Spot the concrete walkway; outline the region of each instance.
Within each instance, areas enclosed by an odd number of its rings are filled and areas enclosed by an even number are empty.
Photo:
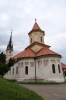
[[[22,86],[34,91],[35,92],[47,100],[66,100],[66,84],[56,85],[37,85],[23,84],[19,84]]]

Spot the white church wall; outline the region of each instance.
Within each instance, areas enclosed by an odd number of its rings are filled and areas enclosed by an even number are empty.
[[[50,60],[51,64],[50,62],[52,68],[52,64],[55,64],[55,73],[52,73],[52,77],[57,76],[55,77],[61,76],[59,77],[63,77],[62,69],[61,65],[60,58],[56,57],[50,57]],[[60,66],[60,74],[58,68],[58,67],[58,63]]]
[[[35,66],[36,68],[36,78],[39,79],[43,79],[49,81],[63,81],[64,79],[61,65],[60,60],[60,58],[58,57],[40,57],[39,59],[39,56],[36,60],[36,67],[35,64],[35,60],[32,58],[24,58],[20,60],[16,63],[15,62],[14,66],[11,67],[11,74],[9,70],[8,74],[5,75],[4,78],[11,79],[16,79],[20,78],[25,79],[35,79]],[[53,73],[52,68],[52,64],[56,65],[55,66],[55,73]],[[28,68],[28,74],[25,73],[25,69],[26,65]],[[16,68],[18,65],[18,74],[16,74]],[[58,63],[60,66],[60,74],[58,68],[58,67]],[[14,69],[14,75],[13,72],[13,67]]]
[[[42,60],[38,60],[37,58],[36,63],[36,78],[38,79],[42,79],[43,77],[43,73],[42,70],[43,72],[42,67]]]
[[[32,58],[25,58],[19,61],[18,62],[19,66],[18,64],[19,68],[19,78],[30,79],[34,77],[34,70],[35,72],[34,66],[34,59]],[[28,68],[28,74],[25,73],[25,69],[26,65]],[[23,67],[22,65],[23,63]],[[32,63],[33,65],[31,65]]]
[[[15,63],[14,66],[12,66],[10,70],[4,75],[4,78],[9,79],[17,79],[18,75],[17,73],[16,75],[16,67],[18,67],[18,63]],[[13,71],[14,69],[14,73]]]
[[[60,58],[58,57],[51,57],[49,58],[50,62],[50,65],[52,73],[49,74],[49,76],[48,80],[57,81],[63,81],[64,80],[63,75],[62,68],[61,67]],[[52,68],[52,64],[56,65],[55,66],[55,73],[53,73]],[[58,63],[60,66],[60,72],[59,74]],[[51,75],[50,76],[50,74],[51,74]]]
[[[62,69],[60,61],[60,58],[58,57],[41,57],[43,58],[38,58],[37,60],[37,64],[36,68],[37,72],[36,71],[37,75],[37,79],[38,77],[42,79],[43,78],[44,80],[48,80],[52,81],[50,80],[55,81],[53,80],[58,81],[64,81]],[[55,66],[55,73],[53,73],[52,68],[52,64],[56,65]],[[41,63],[39,68],[38,64],[38,60],[40,62],[42,62],[42,65]],[[58,63],[60,66],[60,74],[58,68],[58,67]]]
[[[47,80],[45,79],[49,76],[50,70],[49,63],[50,65],[48,58],[47,57],[43,57],[39,58],[39,56],[36,62],[37,62],[37,67],[36,72],[37,70],[36,74],[37,72],[37,78],[43,79]]]

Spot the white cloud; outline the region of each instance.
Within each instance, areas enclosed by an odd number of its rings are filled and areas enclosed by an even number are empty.
[[[0,0],[0,48],[5,51],[7,49],[5,48],[9,40],[9,37],[11,33],[10,32],[12,28],[13,32],[13,37],[14,51],[14,55],[17,52],[19,52],[25,48],[29,43],[29,40],[28,33],[32,28],[34,24],[34,19],[37,18],[37,22],[41,28],[42,29],[45,31],[45,44],[51,45],[51,49],[59,53],[61,53],[64,58],[63,59],[64,63],[65,61],[64,59],[66,58],[65,54],[66,46],[65,47],[66,39],[66,12],[65,14],[66,10],[66,1],[64,0],[32,0],[34,1],[30,0],[25,0],[27,1],[19,0],[15,0],[17,1],[13,0],[9,1],[10,0]],[[3,46],[5,47],[2,47]]]

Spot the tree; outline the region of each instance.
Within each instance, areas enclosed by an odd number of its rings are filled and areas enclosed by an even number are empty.
[[[9,68],[13,66],[15,62],[16,61],[12,58],[9,59],[8,68]]]
[[[2,63],[1,61],[0,63],[0,75],[2,75],[3,76],[9,69],[7,65]]]
[[[0,62],[4,63],[5,65],[6,60],[6,56],[3,52],[1,53],[0,54]]]
[[[2,76],[6,73],[7,73],[9,69],[7,65],[5,64],[6,62],[6,56],[3,52],[1,53],[0,54],[0,75]]]
[[[2,75],[2,76],[9,71],[10,67],[12,67],[14,65],[15,61],[13,58],[10,58],[8,64],[6,64],[6,56],[3,52],[1,53],[0,54],[0,75]]]

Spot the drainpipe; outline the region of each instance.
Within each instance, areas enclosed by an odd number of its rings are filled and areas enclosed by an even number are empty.
[[[65,72],[63,68],[63,74],[65,80]]]
[[[37,81],[36,74],[36,57],[34,58],[35,66],[35,83]]]

